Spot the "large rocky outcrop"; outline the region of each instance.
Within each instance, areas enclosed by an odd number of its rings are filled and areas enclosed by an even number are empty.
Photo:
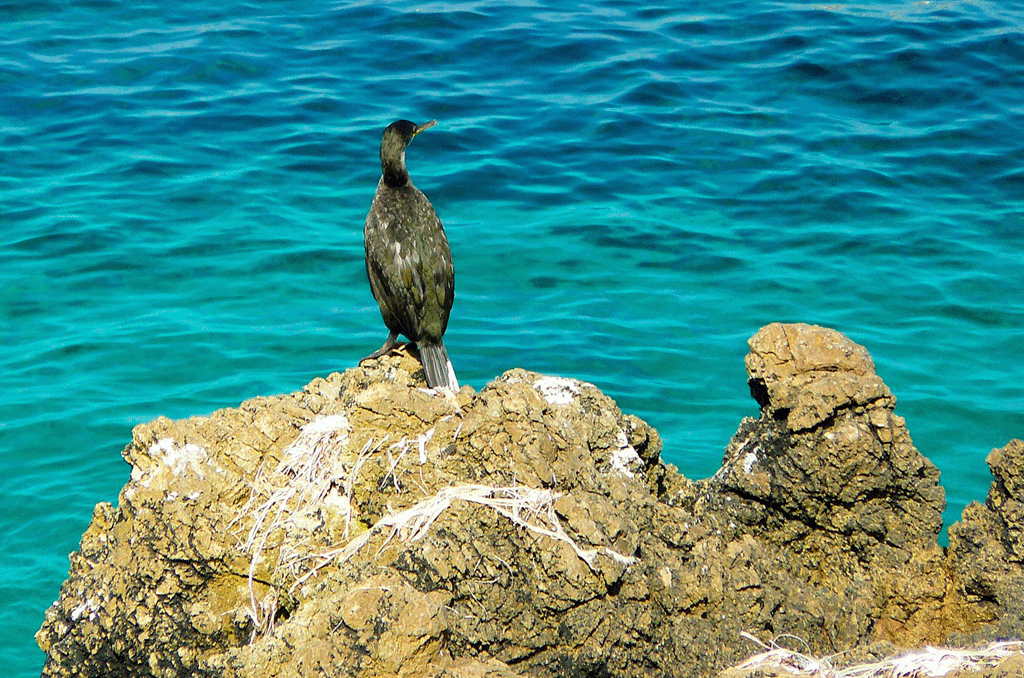
[[[747,361],[751,391],[763,410],[760,418],[743,420],[714,477],[693,482],[661,462],[658,433],[587,383],[512,369],[482,389],[444,396],[424,390],[419,362],[406,350],[311,383],[298,393],[246,401],[240,407],[182,421],[159,420],[137,427],[124,455],[133,470],[116,506],[98,504],[61,592],[37,637],[48,657],[43,676],[709,676],[757,651],[743,632],[768,640],[785,633],[798,636],[809,653],[830,654],[855,648],[869,653],[952,638],[965,642],[1021,633],[1024,560],[1024,450],[1018,441],[989,457],[996,479],[985,506],[972,505],[951,532],[948,552],[936,544],[945,499],[936,468],[917,451],[866,351],[831,329],[775,323],[754,336]]]

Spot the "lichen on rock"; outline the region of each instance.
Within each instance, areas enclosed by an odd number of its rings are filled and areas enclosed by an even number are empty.
[[[769,325],[751,339],[747,373],[762,416],[742,421],[715,476],[694,482],[661,461],[658,432],[585,382],[512,369],[480,390],[446,394],[424,390],[419,362],[406,349],[314,382],[295,393],[246,401],[237,407],[177,422],[162,418],[137,427],[123,455],[133,468],[116,506],[99,504],[57,600],[36,637],[48,656],[43,676],[513,676],[710,676],[755,651],[746,636],[798,635],[809,651],[825,655],[884,641],[906,646],[958,636],[966,641],[1020,630],[1022,456],[1019,443],[989,456],[996,479],[986,505],[970,507],[950,533],[949,553],[936,544],[945,499],[936,468],[917,451],[866,351],[831,329],[803,325]]]

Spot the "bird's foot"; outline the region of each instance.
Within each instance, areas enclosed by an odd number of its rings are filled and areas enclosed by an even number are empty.
[[[389,353],[398,346],[397,337],[397,333],[391,333],[382,347],[370,355],[363,358],[359,361],[359,365],[368,360],[373,360]]]

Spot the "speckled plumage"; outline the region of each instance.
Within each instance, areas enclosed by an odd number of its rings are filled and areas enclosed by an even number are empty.
[[[405,166],[405,148],[416,134],[434,125],[436,120],[420,126],[401,119],[385,128],[381,145],[382,175],[363,229],[367,273],[371,289],[390,334],[383,347],[369,357],[374,358],[390,350],[400,333],[418,345],[429,387],[440,386],[458,390],[458,383],[442,340],[454,299],[454,271],[450,248],[441,222],[426,196],[413,185]]]

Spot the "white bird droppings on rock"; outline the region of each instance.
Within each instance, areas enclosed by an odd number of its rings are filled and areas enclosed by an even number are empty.
[[[610,456],[610,463],[613,469],[625,476],[631,478],[635,478],[634,468],[639,468],[643,463],[637,452],[633,446],[629,444],[625,432],[620,430],[617,437],[617,441],[619,445],[618,449],[613,450]]]
[[[743,467],[744,473],[750,473],[753,466],[758,460],[757,453],[760,448],[755,446],[755,449],[749,452],[744,456],[743,463]]]
[[[151,460],[157,464],[149,469],[142,469],[134,465],[131,474],[131,479],[145,487],[149,486],[155,476],[163,469],[167,469],[173,477],[178,477],[189,469],[201,479],[206,479],[205,471],[211,468],[221,474],[224,470],[215,464],[211,464],[208,453],[203,448],[191,443],[183,445],[171,438],[162,438],[148,448],[147,452]]]
[[[543,396],[549,404],[564,405],[571,404],[576,396],[580,395],[581,391],[581,382],[572,379],[550,376],[544,376],[534,382],[534,386]]]

